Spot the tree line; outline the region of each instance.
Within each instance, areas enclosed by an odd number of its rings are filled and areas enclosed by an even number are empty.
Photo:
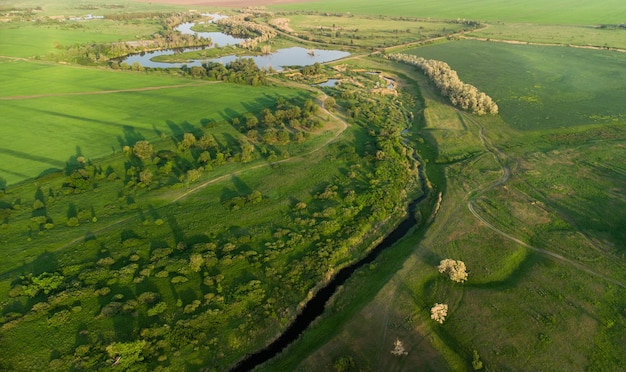
[[[498,107],[491,97],[480,91],[474,86],[461,81],[456,71],[451,68],[448,64],[442,61],[426,59],[412,55],[402,54],[392,54],[387,57],[392,60],[409,64],[420,68],[438,88],[443,96],[448,97],[452,104],[479,115],[498,113]]]

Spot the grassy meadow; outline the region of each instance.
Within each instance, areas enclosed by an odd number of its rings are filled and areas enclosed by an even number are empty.
[[[412,50],[407,52],[426,58],[445,61],[458,72],[461,80],[479,87],[494,99],[500,108],[500,116],[508,123],[518,129],[533,130],[560,128],[591,124],[612,124],[623,123],[626,119],[621,104],[626,89],[621,82],[626,76],[622,67],[626,60],[626,54],[612,51],[594,51],[564,47],[525,45],[517,45],[469,40],[461,40],[456,42],[442,43]]]
[[[86,157],[94,159],[118,152],[125,145],[131,144],[138,139],[158,140],[162,133],[166,135],[179,134],[210,123],[223,123],[248,111],[260,111],[268,101],[278,96],[291,97],[304,93],[288,88],[258,88],[227,84],[200,83],[196,81],[166,76],[124,73],[75,67],[21,62],[4,62],[6,74],[4,78],[10,81],[0,103],[4,113],[5,124],[0,131],[3,138],[13,138],[11,142],[5,142],[0,150],[0,163],[5,164],[0,171],[0,175],[10,184],[34,177],[46,172],[63,170],[68,160],[79,152]],[[238,133],[229,123],[219,129],[232,133]],[[40,94],[53,94],[49,96],[29,98],[20,97]],[[106,94],[96,94],[103,91],[114,91]],[[144,88],[159,88],[152,90],[140,90]],[[136,91],[115,92],[128,89]],[[18,99],[7,99],[16,95]]]
[[[270,9],[285,9],[297,11],[314,11],[377,15],[402,16],[445,19],[469,19],[483,21],[525,22],[559,24],[600,24],[604,23],[617,24],[623,22],[626,9],[624,3],[618,0],[603,0],[592,3],[576,0],[551,0],[547,1],[535,0],[516,3],[496,0],[485,0],[478,2],[470,2],[462,0],[448,0],[444,2],[436,0],[421,0],[417,1],[409,0],[394,1],[392,6],[387,1],[369,1],[365,3],[357,0],[347,0],[337,1],[322,0],[303,3],[274,5]]]
[[[519,41],[532,43],[570,45],[589,46],[604,48],[608,47],[613,48],[626,49],[626,30],[617,28],[602,28],[596,25],[573,25],[561,24],[557,25],[522,23],[491,23],[489,27],[478,30],[467,35],[474,37],[487,38],[495,40]]]
[[[2,117],[0,153],[0,370],[226,370],[276,337],[291,323],[307,299],[340,269],[363,256],[404,217],[408,201],[422,194],[417,164],[423,165],[431,190],[416,212],[417,227],[372,263],[359,269],[334,295],[322,316],[282,353],[257,369],[262,371],[558,370],[620,371],[626,369],[626,177],[625,53],[529,43],[624,47],[621,29],[598,29],[599,24],[623,24],[626,11],[623,1],[535,0],[521,2],[445,0],[393,1],[322,0],[269,6],[306,42],[351,45],[352,56],[327,66],[273,75],[266,86],[252,86],[248,70],[223,70],[231,83],[183,76],[183,72],[134,72],[50,62],[62,46],[142,39],[160,30],[155,18],[70,23],[14,21],[0,24],[0,108]],[[467,36],[518,41],[507,43],[474,40],[444,40],[402,52],[447,62],[463,81],[490,95],[500,107],[497,116],[476,116],[454,108],[415,67],[370,54],[374,48],[416,41],[461,30],[465,19],[489,22],[490,26]],[[102,0],[0,1],[0,9],[41,7],[36,16],[132,13],[187,10],[192,6]],[[454,283],[436,268],[445,257],[464,261],[470,274],[466,283]],[[449,305],[446,321],[440,325],[429,316],[435,302]],[[406,355],[392,355],[396,340],[402,341]],[[335,87],[315,87],[330,77],[340,80]],[[295,38],[275,40],[274,47],[298,43]],[[383,75],[394,79],[396,89],[385,89]]]
[[[443,201],[432,224],[408,237],[378,260],[375,267],[361,269],[333,300],[324,317],[282,355],[266,365],[262,370],[303,370],[336,369],[345,364],[364,370],[472,370],[476,354],[485,368],[518,370],[531,369],[572,369],[613,370],[623,368],[625,348],[624,289],[626,284],[623,227],[625,222],[624,173],[619,159],[623,158],[626,133],[622,126],[609,124],[572,127],[561,129],[522,131],[504,120],[506,106],[501,106],[501,117],[478,117],[461,113],[445,103],[419,73],[399,64],[395,68],[409,80],[417,81],[425,103],[424,122],[412,136],[425,140],[416,146],[427,161],[427,170],[436,192],[443,192]],[[453,283],[435,269],[443,257],[463,260],[469,269],[469,280],[463,284]],[[437,303],[448,303],[448,319],[441,326],[430,319],[430,307]],[[513,170],[513,177],[498,187],[504,171],[489,150],[499,148],[501,161]],[[500,232],[494,231],[470,213],[467,200],[472,200],[479,214]],[[401,340],[408,355],[400,357],[391,354],[396,340]],[[531,245],[532,249],[508,238],[501,231]],[[449,159],[452,153],[469,154],[467,159]],[[479,128],[488,138],[486,148],[481,145]]]
[[[30,58],[39,56],[44,57],[60,53],[66,47],[78,44],[99,43],[108,43],[120,41],[138,40],[153,34],[160,29],[159,25],[150,23],[124,22],[109,20],[91,20],[93,21],[51,22],[42,23],[30,22],[12,22],[0,24],[0,32],[2,36],[0,40],[0,55],[4,56]]]

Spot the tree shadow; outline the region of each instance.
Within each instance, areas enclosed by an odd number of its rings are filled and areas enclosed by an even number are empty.
[[[124,125],[123,128],[123,133],[121,136],[117,136],[118,144],[119,142],[121,149],[125,146],[133,146],[137,142],[145,139],[145,137],[132,126]]]
[[[174,216],[171,215],[167,217],[167,219],[168,223],[172,231],[172,235],[176,244],[183,243],[185,242],[184,234],[184,230],[181,228],[176,219]]]
[[[69,176],[73,172],[78,169],[83,167],[85,165],[78,159],[84,157],[82,150],[80,146],[76,146],[75,149],[75,154],[71,155],[67,161],[65,162],[65,166],[64,168],[66,177],[67,176]]]

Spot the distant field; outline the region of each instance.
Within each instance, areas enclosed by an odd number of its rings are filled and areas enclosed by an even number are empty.
[[[134,1],[94,0],[86,0],[78,2],[73,0],[49,0],[45,1],[37,0],[0,0],[0,9],[9,8],[24,9],[42,7],[36,14],[44,16],[67,15],[74,15],[79,16],[89,14],[99,15],[151,11],[162,11],[176,9],[187,10],[190,6],[181,6],[170,4],[163,4]]]
[[[323,14],[289,15],[289,26],[300,38],[339,44],[373,47],[394,45],[411,42],[418,40],[440,36],[460,31],[464,29],[472,29],[468,25],[437,20],[430,21],[400,20],[376,16],[361,16],[357,17],[337,16]]]
[[[253,87],[225,84],[204,85],[155,90],[88,95],[74,95],[12,100],[0,100],[0,108],[3,114],[3,124],[0,128],[0,136],[4,139],[0,148],[0,176],[10,184],[38,175],[49,169],[63,169],[69,158],[76,155],[78,148],[86,158],[98,158],[120,150],[123,145],[141,138],[156,139],[162,131],[167,135],[199,127],[203,121],[223,122],[231,116],[262,109],[268,101],[268,97],[279,95],[287,97],[296,95],[300,92],[292,89],[273,87]],[[13,80],[10,85],[13,94],[34,94],[48,92],[94,91],[147,86],[180,84],[181,80],[149,75],[74,69],[70,67],[55,66],[50,68],[58,74],[69,69],[88,80],[84,83],[78,82],[76,88],[72,88],[63,81],[54,79],[30,80],[25,76],[21,78],[23,89],[19,89],[18,80]],[[46,90],[36,91],[36,84],[46,84]],[[88,83],[90,75],[95,79]]]
[[[28,22],[13,22],[5,24],[0,24],[0,56],[22,57],[45,56],[51,53],[57,54],[63,51],[63,47],[79,44],[116,42],[122,40],[136,40],[152,34],[159,30],[159,26],[155,24],[120,22],[108,20],[95,20],[91,21],[77,21],[58,23],[39,24]]]
[[[25,96],[31,95],[52,94],[72,93],[94,91],[117,90],[161,86],[198,83],[198,81],[154,74],[149,75],[143,74],[135,74],[109,70],[89,68],[78,66],[7,60],[0,60],[0,79],[2,86],[0,97]]]
[[[532,0],[521,2],[509,2],[498,0],[484,0],[479,2],[463,0],[448,0],[444,1],[436,0],[401,0],[392,2],[377,0],[364,2],[359,0],[322,0],[318,1],[274,6],[271,9],[307,10],[317,10],[325,12],[338,12],[360,14],[378,14],[398,16],[425,17],[453,19],[461,18],[477,20],[496,20],[510,22],[522,22],[580,24],[621,23],[626,17],[626,3],[621,0],[602,0],[593,2],[578,0]]]
[[[516,128],[526,130],[545,129],[599,123],[622,123],[626,120],[623,105],[626,89],[623,83],[626,73],[623,68],[626,58],[625,53],[559,47],[504,44],[467,40],[418,48],[407,52],[424,57],[446,61],[459,75],[463,81],[475,85],[494,98],[500,108],[500,114],[504,120]]]
[[[626,48],[626,29],[602,29],[595,26],[547,25],[543,24],[513,23],[497,23],[492,24],[488,27],[473,32],[468,36],[505,40],[514,40],[531,42],[535,43],[564,44],[605,47],[621,48],[622,49]]]

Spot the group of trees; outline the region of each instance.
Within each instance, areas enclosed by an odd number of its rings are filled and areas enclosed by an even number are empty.
[[[412,55],[402,54],[392,54],[387,57],[392,60],[399,61],[419,67],[439,89],[442,95],[448,97],[453,105],[461,107],[463,109],[479,115],[498,113],[498,106],[489,96],[482,92],[479,92],[475,86],[461,82],[455,70],[454,72],[447,63],[440,61],[426,59]]]
[[[153,208],[150,203],[164,194],[148,199],[146,191],[164,185],[178,186],[193,179],[194,173],[226,161],[243,161],[246,146],[255,157],[263,154],[262,147],[273,147],[246,136],[246,144],[214,137],[215,129],[185,127],[171,142],[128,141],[124,158],[101,172],[103,176],[98,188],[75,194],[47,196],[49,185],[35,198],[37,208],[73,201],[83,207],[94,200],[106,200],[107,205],[96,211],[124,223],[91,233],[70,248],[80,254],[54,254],[59,263],[43,273],[36,272],[12,283],[12,303],[29,303],[0,316],[4,329],[42,320],[51,327],[76,330],[67,346],[56,350],[48,368],[61,370],[82,369],[94,370],[118,367],[125,369],[170,367],[175,370],[184,363],[225,370],[252,348],[275,336],[277,327],[282,328],[295,317],[299,303],[340,265],[359,258],[383,229],[404,211],[408,194],[418,187],[416,162],[399,134],[409,121],[396,97],[370,95],[367,89],[343,99],[339,90],[332,93],[339,104],[349,104],[352,110],[361,105],[363,109],[350,120],[362,130],[360,138],[337,142],[324,149],[318,170],[313,181],[304,182],[305,188],[290,203],[261,182],[251,187],[240,184],[230,191],[225,183],[218,202],[214,193],[196,194],[189,200]],[[256,130],[261,139],[267,130],[287,130],[292,136],[296,124],[315,118],[318,107],[313,101],[300,98],[290,101],[280,99],[264,112],[240,116],[237,127],[246,132]],[[136,198],[134,217],[116,215]],[[93,176],[88,161],[76,161],[90,181]],[[50,239],[67,233],[66,227],[45,232]],[[18,224],[15,209],[9,229]],[[346,169],[326,176],[325,169]],[[264,213],[275,213],[281,219],[266,218]],[[278,170],[275,177],[288,177]],[[85,327],[86,316],[93,327]]]
[[[260,85],[267,85],[267,71],[259,68],[252,58],[240,58],[224,65],[216,62],[208,62],[201,65],[203,66],[196,66],[190,67],[184,66],[180,69],[184,73],[194,77],[210,79],[211,80],[219,80],[234,83],[251,85],[255,86]]]
[[[255,50],[260,47],[259,44],[266,42],[274,38],[277,34],[275,30],[266,25],[257,23],[249,20],[252,16],[248,14],[243,14],[221,19],[215,22],[224,30],[224,32],[233,36],[248,39],[240,43],[241,47],[251,50]]]

